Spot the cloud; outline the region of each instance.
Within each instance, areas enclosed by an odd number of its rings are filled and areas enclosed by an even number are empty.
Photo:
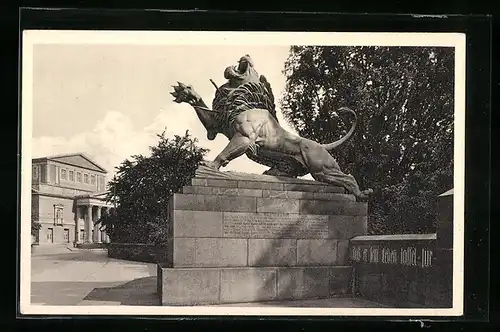
[[[108,180],[115,172],[115,168],[124,160],[134,155],[139,154],[149,155],[149,147],[156,144],[158,140],[157,135],[165,130],[168,138],[176,134],[182,136],[189,127],[190,134],[198,139],[199,145],[209,149],[207,159],[213,159],[227,145],[227,138],[220,135],[213,141],[206,140],[206,131],[197,118],[195,112],[187,113],[183,116],[173,116],[177,113],[173,110],[165,111],[160,109],[152,123],[145,127],[137,129],[129,117],[117,111],[109,111],[104,116],[91,130],[77,134],[69,139],[56,136],[44,136],[32,139],[32,145],[33,157],[38,157],[69,153],[83,152],[103,167],[108,170]],[[257,164],[242,156],[229,164],[224,170],[240,171],[261,174],[267,167]]]
[[[135,130],[132,121],[127,116],[115,111],[109,111],[105,115],[90,131],[80,133],[68,139],[61,137],[46,137],[34,138],[32,142],[32,148],[34,157],[45,156],[68,153],[83,152],[102,166],[107,169],[111,176],[115,172],[114,167],[132,154],[145,153],[148,149],[148,143],[152,142],[152,137],[148,133]]]

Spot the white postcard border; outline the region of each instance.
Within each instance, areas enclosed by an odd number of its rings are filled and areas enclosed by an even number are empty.
[[[25,30],[23,34],[22,53],[22,96],[21,203],[20,274],[20,314],[45,315],[190,315],[203,316],[207,315],[278,316],[422,316],[459,316],[463,314],[464,288],[463,278],[464,270],[464,217],[465,165],[465,76],[466,70],[465,55],[466,39],[465,34],[453,33],[380,33],[286,32],[250,32],[174,31],[82,31],[60,30]],[[31,249],[31,163],[33,66],[33,48],[34,44],[112,44],[157,45],[161,44],[182,45],[292,45],[378,46],[446,46],[455,48],[455,60],[454,183],[454,237],[453,260],[453,307],[445,309],[345,308],[296,308],[256,307],[210,307],[206,306],[184,307],[106,306],[56,306],[34,305],[30,303]]]

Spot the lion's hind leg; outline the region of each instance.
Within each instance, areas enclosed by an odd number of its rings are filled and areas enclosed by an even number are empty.
[[[373,190],[369,190],[361,191],[357,182],[353,176],[342,172],[337,162],[326,149],[314,141],[303,139],[301,142],[301,150],[302,156],[309,169],[311,175],[315,180],[333,185],[344,187],[349,193],[354,195],[358,200],[366,200]]]
[[[358,200],[367,200],[369,196],[373,191],[370,189],[361,191],[357,182],[352,175],[343,173],[340,169],[336,168],[325,168],[322,172],[311,173],[312,177],[316,180],[322,182],[338,186],[344,187],[349,193],[354,195]]]

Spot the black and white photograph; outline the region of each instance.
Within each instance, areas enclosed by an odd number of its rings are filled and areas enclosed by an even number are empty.
[[[24,30],[22,50],[22,134],[20,311],[24,314],[125,315],[272,315],[348,316],[461,316],[464,307],[465,35],[456,33],[263,32]]]

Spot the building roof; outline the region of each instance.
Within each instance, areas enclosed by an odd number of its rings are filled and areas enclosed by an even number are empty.
[[[80,152],[78,153],[56,155],[38,158],[35,158],[31,161],[38,162],[48,160],[54,161],[58,162],[87,169],[96,171],[102,173],[107,173],[106,169],[99,165],[85,154]]]
[[[92,198],[105,199],[108,192],[106,191],[102,192],[96,192],[87,194],[79,195],[75,196],[75,198]]]

